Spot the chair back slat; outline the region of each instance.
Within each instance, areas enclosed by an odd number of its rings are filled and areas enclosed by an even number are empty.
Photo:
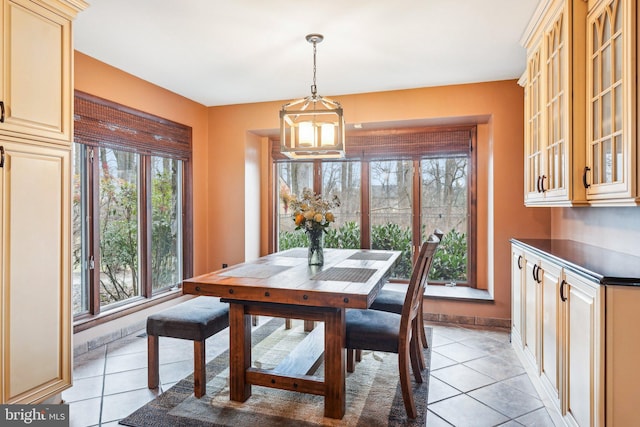
[[[406,328],[410,329],[412,321],[417,317],[420,306],[420,299],[423,295],[427,280],[428,274],[432,264],[433,258],[440,240],[436,235],[431,234],[427,240],[422,243],[410,280],[405,299],[402,312],[401,329],[400,337],[406,334]]]

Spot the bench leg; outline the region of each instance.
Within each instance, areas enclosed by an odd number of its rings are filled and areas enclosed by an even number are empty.
[[[148,335],[148,388],[153,389],[157,388],[159,384],[159,353],[158,336]]]
[[[206,394],[206,366],[205,345],[205,341],[194,341],[194,394],[196,398],[200,398]]]

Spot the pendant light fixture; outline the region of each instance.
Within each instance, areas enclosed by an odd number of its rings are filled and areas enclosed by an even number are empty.
[[[289,158],[294,159],[343,158],[345,154],[344,142],[345,138],[345,129],[343,111],[340,103],[318,95],[316,85],[316,45],[322,41],[324,37],[320,34],[310,34],[306,36],[306,40],[313,45],[313,83],[311,87],[311,95],[301,99],[295,100],[283,105],[280,114],[281,152]]]

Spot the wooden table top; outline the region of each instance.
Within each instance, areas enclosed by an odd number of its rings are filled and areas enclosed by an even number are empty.
[[[391,269],[397,261],[402,252],[394,251],[347,249],[324,249],[325,263],[322,267],[308,265],[307,248],[297,248],[268,255],[252,261],[239,264],[220,270],[188,279],[183,282],[183,293],[215,296],[227,299],[323,307],[368,308],[387,279]]]

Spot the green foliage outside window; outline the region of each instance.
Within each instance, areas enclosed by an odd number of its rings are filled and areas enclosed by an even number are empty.
[[[465,234],[452,229],[443,238],[435,255],[429,279],[434,281],[451,282],[467,282],[467,243]],[[403,251],[401,257],[391,277],[409,279],[412,270],[411,241],[411,228],[404,228],[394,223],[389,223],[380,225],[372,226],[372,249],[397,250]],[[324,246],[328,248],[343,248],[356,249],[360,247],[360,228],[356,222],[348,222],[337,228],[330,228],[325,236]],[[307,233],[295,232],[281,232],[279,238],[279,249],[283,250],[298,247],[308,247]]]

